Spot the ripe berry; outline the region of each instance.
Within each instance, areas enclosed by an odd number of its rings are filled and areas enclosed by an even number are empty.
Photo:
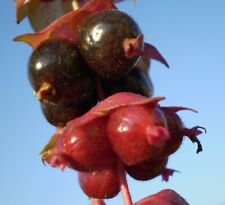
[[[74,103],[70,104],[65,104],[57,103],[51,102],[53,101],[43,100],[41,103],[41,108],[44,115],[48,122],[57,127],[61,127],[65,126],[67,122],[83,114],[93,106],[96,102],[95,98],[91,99],[95,101],[90,101],[82,104],[78,104],[78,105]]]
[[[144,181],[152,179],[160,175],[161,174],[163,174],[163,172],[166,168],[167,162],[168,162],[168,158],[154,158],[156,159],[151,159],[140,163],[132,166],[126,166],[126,170],[130,176],[137,180],[141,180]]]
[[[138,68],[136,67],[124,77],[119,80],[115,81],[102,81],[103,91],[104,89],[105,96],[109,96],[116,93],[121,92],[130,92],[142,95],[147,97],[151,97],[153,94],[153,85],[148,75]]]
[[[65,39],[51,39],[44,42],[34,50],[30,58],[29,62],[28,71],[29,79],[35,91],[37,96],[40,100],[44,100],[44,99],[59,103],[74,103],[78,104],[86,102],[90,100],[95,94],[95,75],[89,70],[87,66],[84,62],[77,48],[69,40]]]
[[[138,60],[142,52],[143,42],[143,37],[136,22],[129,16],[121,11],[115,10],[104,10],[96,13],[87,18],[81,26],[79,31],[77,44],[85,60],[91,69],[92,69],[97,73],[103,78],[109,80],[116,80],[122,77],[130,71],[134,67]]]
[[[151,61],[148,57],[144,56],[141,56],[141,57],[136,66],[137,67],[141,70],[146,74],[147,74],[148,76],[149,72],[151,65]]]
[[[117,172],[118,171],[114,168],[107,168],[109,169],[97,170],[99,171],[85,172],[79,172],[79,179],[80,185],[85,194],[90,197],[93,198],[103,199],[112,198],[118,194],[120,190],[120,181]]]
[[[147,108],[143,106],[138,105],[136,106],[130,106],[122,107],[117,109],[110,115],[107,129],[108,137],[110,141],[115,152],[126,165],[134,165],[154,157],[161,152],[164,145],[169,136],[166,125],[166,120],[164,115],[159,109],[155,108]]]
[[[60,156],[67,162],[67,166],[75,169],[79,171],[90,171],[107,167],[112,166],[117,158],[113,152],[110,144],[107,137],[106,128],[107,119],[103,117],[89,122],[81,126],[75,127],[70,127],[65,130],[59,140],[58,147]]]

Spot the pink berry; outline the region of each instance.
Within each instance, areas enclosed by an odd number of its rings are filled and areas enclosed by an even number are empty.
[[[177,193],[173,190],[169,189],[165,189],[157,193],[147,197],[133,204],[136,205],[171,205],[189,205],[189,203]]]
[[[116,161],[116,157],[111,148],[111,146],[106,135],[106,129],[107,118],[99,118],[81,126],[75,127],[70,127],[65,130],[61,137],[59,141],[58,147],[60,155],[67,163],[67,166],[71,167],[79,171],[89,171],[102,168],[103,167],[107,167],[112,165]]]
[[[152,179],[158,176],[163,173],[166,168],[167,162],[168,162],[168,158],[164,158],[160,159],[156,158],[157,159],[151,159],[140,163],[132,166],[128,166],[127,165],[126,170],[130,176],[137,180],[145,181],[148,180]]]
[[[119,108],[112,112],[109,119],[107,130],[108,137],[112,145],[113,149],[123,162],[127,165],[133,165],[144,161],[154,157],[161,152],[164,145],[169,136],[166,125],[166,120],[164,115],[159,109],[155,107],[149,108],[143,105],[138,105],[134,106],[127,106]]]
[[[196,126],[190,129],[186,128],[178,114],[175,113],[181,110],[188,110],[196,112],[198,112],[194,110],[189,108],[181,107],[177,107],[173,106],[175,107],[163,107],[161,108],[165,115],[167,120],[167,123],[169,131],[171,137],[170,138],[166,143],[162,153],[161,156],[168,156],[172,154],[178,150],[182,143],[184,136],[186,136],[193,142],[197,143],[198,147],[196,152],[198,153],[202,151],[202,146],[200,142],[197,137],[197,136],[201,134],[203,132],[199,129],[204,129],[202,130],[206,131],[204,127]]]
[[[118,171],[114,168],[108,168],[106,169],[89,172],[79,172],[79,179],[80,185],[85,194],[90,197],[93,198],[103,199],[112,198],[118,194],[120,190],[120,181],[117,172]]]

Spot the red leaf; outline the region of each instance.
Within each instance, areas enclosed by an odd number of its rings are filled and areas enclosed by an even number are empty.
[[[44,147],[41,151],[40,154],[42,158],[43,163],[47,162],[47,163],[53,167],[60,167],[62,171],[63,171],[65,167],[65,163],[62,159],[58,154],[57,144],[58,140],[61,135],[63,131],[63,128],[59,128],[50,139],[49,141]]]
[[[73,126],[72,127],[80,126],[89,122],[97,118],[105,116],[109,114],[114,110],[120,107],[126,106],[137,105],[144,105],[154,107],[160,101],[166,98],[162,97],[158,97],[148,98],[137,94],[126,92],[121,92],[113,95],[100,102],[94,107],[89,111],[87,113],[80,117],[70,121],[67,125],[67,127]]]
[[[151,59],[157,60],[158,61],[165,65],[165,66],[169,68],[169,66],[167,62],[157,49],[157,48],[150,44],[146,43],[144,45],[144,55]]]
[[[160,109],[167,111],[177,113],[175,112],[187,110],[190,111],[197,113],[198,111],[194,109],[186,107],[180,106],[170,106],[166,107],[160,107]]]
[[[90,0],[85,6],[77,10],[71,12],[63,16],[57,20],[55,21],[42,31],[41,32],[24,34],[13,39],[16,41],[22,41],[28,44],[34,49],[42,42],[45,40],[55,38],[65,38],[69,39],[74,42],[76,42],[77,37],[77,33],[80,25],[84,19],[93,13],[96,12],[107,9],[116,9],[115,5],[112,2],[112,0]]]
[[[170,189],[165,189],[153,195],[147,197],[135,203],[134,205],[189,205],[184,198],[182,198],[179,194],[174,191]]]

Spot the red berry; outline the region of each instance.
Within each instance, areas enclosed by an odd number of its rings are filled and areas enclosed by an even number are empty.
[[[189,205],[184,198],[182,198],[179,194],[174,191],[170,189],[165,189],[153,195],[147,197],[133,204],[136,205],[171,205]]]
[[[167,162],[168,162],[168,158],[164,158],[160,159],[156,158],[157,159],[151,159],[140,163],[132,166],[128,166],[127,165],[126,170],[130,176],[137,180],[141,180],[144,181],[152,179],[160,175],[161,174],[163,174],[163,172],[166,168]]]
[[[61,137],[59,141],[58,147],[60,155],[67,163],[67,166],[71,167],[79,171],[90,171],[101,168],[111,166],[116,159],[116,157],[112,150],[106,134],[106,129],[107,118],[99,118],[88,123],[82,126],[74,127],[70,127],[65,130]]]
[[[85,172],[80,172],[79,175],[79,179],[80,185],[85,194],[90,197],[93,198],[103,199],[112,198],[118,194],[120,190],[120,183],[116,168],[107,168],[109,169],[97,170],[99,171]]]
[[[112,145],[113,149],[123,162],[127,165],[133,165],[142,162],[155,156],[161,152],[164,145],[169,136],[166,125],[166,120],[164,114],[157,108],[148,108],[144,106],[139,105],[135,106],[130,106],[122,107],[117,109],[110,115],[108,124],[107,133],[110,141]]]
[[[197,136],[201,134],[203,132],[199,129],[204,129],[202,130],[206,131],[204,127],[196,126],[190,129],[184,127],[183,123],[180,117],[176,113],[177,111],[184,110],[190,110],[196,112],[198,112],[194,110],[189,108],[181,107],[163,107],[161,108],[165,115],[167,120],[167,123],[170,135],[170,138],[166,143],[162,153],[161,156],[165,156],[165,157],[170,155],[177,151],[182,143],[184,135],[185,136],[187,136],[192,142],[196,142],[198,144],[197,153],[201,151],[202,151],[202,146],[200,142],[197,137]]]

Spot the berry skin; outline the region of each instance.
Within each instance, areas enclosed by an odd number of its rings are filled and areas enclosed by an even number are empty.
[[[149,71],[151,67],[151,61],[148,57],[144,56],[141,56],[141,57],[136,66],[137,68],[138,66],[138,69],[142,70],[147,76],[149,73]]]
[[[45,99],[57,103],[70,104],[72,103],[77,104],[84,103],[88,101],[96,95],[95,85],[95,75],[89,70],[87,66],[84,62],[77,48],[69,40],[65,39],[53,39],[45,41],[34,50],[30,58],[28,68],[28,73],[29,79],[33,88],[36,93],[36,95],[41,101]]]
[[[103,117],[89,122],[82,126],[76,127],[71,127],[66,129],[59,140],[58,145],[59,154],[62,159],[67,162],[67,166],[79,171],[90,171],[107,167],[112,166],[117,158],[113,152],[109,142],[107,138],[105,126],[107,122],[107,119]]]
[[[166,141],[169,137],[169,134],[167,130],[165,117],[159,109],[155,108],[147,108],[143,106],[127,106],[116,109],[110,116],[107,129],[108,137],[112,145],[113,149],[125,165],[134,165],[154,157],[160,153]]]
[[[174,191],[170,189],[165,189],[157,193],[144,198],[137,202],[132,205],[189,205],[189,203],[177,193]]]
[[[79,172],[79,182],[82,189],[86,195],[92,198],[105,199],[112,198],[118,194],[120,190],[120,181],[117,172],[118,171],[114,168],[107,168],[109,169],[97,170],[99,171],[85,172]]]
[[[51,101],[45,100],[44,100],[40,103],[42,112],[49,123],[57,127],[61,127],[65,126],[67,122],[73,119],[82,115],[83,114],[93,106],[96,102],[95,97],[93,102],[91,101],[81,104],[67,104],[55,103]]]
[[[170,134],[170,138],[166,143],[164,148],[163,151],[160,156],[164,156],[165,157],[170,155],[174,153],[178,150],[182,143],[184,136],[187,136],[193,143],[197,143],[198,147],[196,152],[198,153],[202,151],[202,146],[200,142],[197,137],[199,135],[203,132],[199,129],[201,129],[206,132],[206,130],[204,127],[196,126],[190,129],[185,127],[182,120],[176,112],[182,110],[188,110],[196,112],[198,112],[194,110],[189,108],[182,107],[178,107],[174,106],[175,107],[161,107],[161,109],[165,115],[167,120],[168,129]]]
[[[148,75],[138,68],[136,67],[124,77],[119,80],[115,81],[102,81],[103,91],[104,89],[105,96],[109,96],[115,93],[122,92],[130,92],[142,95],[142,96],[151,97],[153,94],[153,85],[151,80]]]
[[[168,158],[157,158],[155,159],[151,159],[135,165],[131,166],[127,166],[126,169],[127,173],[132,177],[137,180],[146,181],[154,178],[160,175],[161,174],[163,174],[163,172],[166,168],[167,162],[168,162]]]
[[[143,36],[142,36],[138,26],[131,17],[124,13],[120,11],[116,10],[105,10],[94,14],[87,18],[81,26],[79,31],[77,43],[81,53],[89,66],[93,70],[104,79],[111,80],[116,80],[124,76],[134,67],[138,60],[143,46]]]
[[[165,116],[166,116],[168,128],[171,138],[167,141],[163,150],[162,156],[168,156],[172,154],[178,150],[182,143],[183,139],[183,135],[182,130],[184,127],[182,122],[179,116],[175,113],[170,112],[166,111],[164,111]]]

